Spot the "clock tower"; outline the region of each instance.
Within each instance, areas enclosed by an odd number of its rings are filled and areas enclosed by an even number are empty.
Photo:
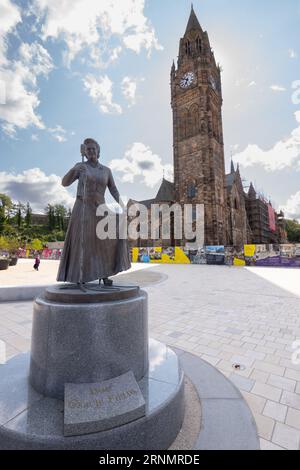
[[[216,63],[209,41],[207,32],[203,32],[192,6],[190,16],[184,36],[180,41],[177,70],[173,61],[171,72],[171,102],[173,114],[174,177],[175,199],[182,204],[205,204],[205,245],[226,245],[226,212],[224,146],[223,142],[221,72],[220,68]]]

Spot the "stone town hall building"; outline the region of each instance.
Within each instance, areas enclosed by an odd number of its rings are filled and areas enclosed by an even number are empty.
[[[180,40],[177,69],[174,62],[171,69],[171,103],[173,114],[174,182],[173,184],[164,179],[155,200],[140,201],[150,209],[152,203],[205,204],[205,245],[228,245],[241,246],[247,243],[278,243],[284,241],[283,214],[274,214],[277,229],[270,230],[268,204],[257,196],[252,185],[247,195],[244,191],[239,169],[235,169],[232,162],[230,174],[225,175],[224,147],[222,117],[222,91],[220,66],[216,63],[207,32],[203,31],[192,7],[185,34]],[[145,245],[154,246],[149,240]]]

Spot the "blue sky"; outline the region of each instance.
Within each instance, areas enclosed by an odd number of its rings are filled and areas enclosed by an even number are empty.
[[[190,11],[190,2],[183,0],[64,0],[0,0],[0,192],[9,193],[14,200],[30,201],[36,211],[42,211],[48,202],[71,204],[76,187],[67,190],[61,187],[60,179],[73,164],[80,161],[79,146],[85,137],[95,137],[101,145],[101,162],[112,167],[121,194],[136,199],[145,199],[155,196],[164,170],[166,177],[172,177],[172,123],[169,77],[172,60],[177,58],[179,39],[183,36]],[[217,61],[223,66],[223,116],[226,165],[229,170],[230,154],[239,163],[245,182],[253,181],[257,189],[272,199],[276,208],[283,207],[289,217],[300,218],[300,45],[299,37],[300,0],[195,0],[194,8],[203,29],[207,30]]]

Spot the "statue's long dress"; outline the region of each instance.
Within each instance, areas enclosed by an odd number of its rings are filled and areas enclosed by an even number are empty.
[[[95,214],[98,206],[105,203],[105,191],[107,187],[115,200],[119,202],[119,194],[114,182],[112,174],[110,169],[98,163],[95,167],[90,162],[85,162],[86,172],[85,178],[80,177],[78,164],[69,171],[62,180],[64,186],[69,186],[77,179],[79,179],[76,200],[69,223],[57,277],[57,281],[77,283],[93,281],[97,279],[108,277],[129,269],[131,265],[130,260],[128,241],[117,239],[99,239],[96,234],[96,225],[102,219]]]

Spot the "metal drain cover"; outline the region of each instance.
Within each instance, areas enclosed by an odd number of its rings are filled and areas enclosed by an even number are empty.
[[[234,363],[232,366],[234,370],[238,371],[242,371],[246,369],[246,367],[242,364]]]

